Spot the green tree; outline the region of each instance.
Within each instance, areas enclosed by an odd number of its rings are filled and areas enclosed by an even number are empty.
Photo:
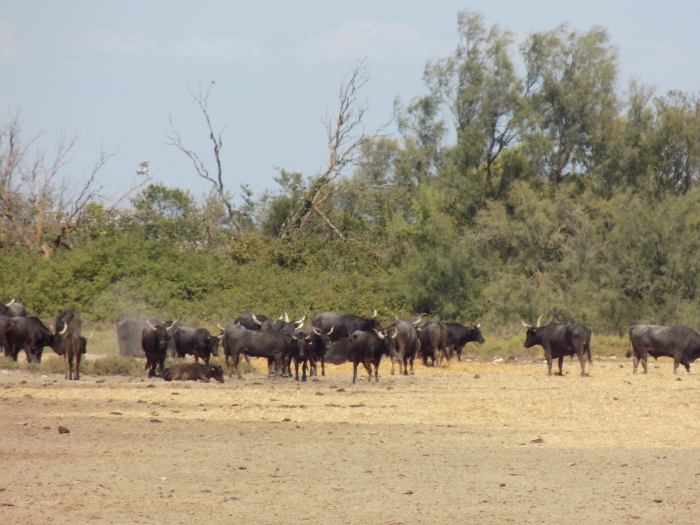
[[[471,176],[476,178],[479,198],[482,204],[493,190],[492,183],[499,173],[498,166],[499,157],[509,146],[517,141],[526,113],[523,99],[524,89],[510,54],[513,38],[512,34],[495,25],[487,31],[481,14],[466,10],[458,14],[459,43],[453,54],[433,64],[428,64],[424,77],[433,97],[440,99],[448,108],[453,118],[457,133],[457,143],[451,152],[451,159],[458,165],[457,177]]]
[[[168,188],[161,184],[150,184],[140,193],[132,199],[133,211],[132,215],[134,223],[141,227],[145,238],[149,239],[167,241],[178,241],[186,244],[193,245],[203,240],[202,219],[197,206],[189,191],[176,188]]]
[[[585,175],[592,166],[606,150],[609,130],[617,114],[618,104],[615,90],[618,71],[617,51],[609,42],[609,35],[605,29],[596,27],[584,33],[569,30],[563,25],[551,31],[532,34],[521,47],[527,72],[526,85],[527,96],[532,109],[527,140],[533,160],[543,178],[556,185],[560,184],[567,175]]]

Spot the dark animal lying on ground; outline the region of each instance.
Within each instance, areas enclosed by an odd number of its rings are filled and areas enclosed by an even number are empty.
[[[196,380],[200,380],[206,383],[210,383],[210,379],[214,379],[220,383],[224,383],[224,374],[221,366],[216,366],[193,363],[187,363],[173,366],[165,369],[161,375],[162,379],[166,381],[176,381],[180,380],[185,381]]]

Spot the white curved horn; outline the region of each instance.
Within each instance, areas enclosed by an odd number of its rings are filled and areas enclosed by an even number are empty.
[[[373,313],[371,318],[374,319],[377,317],[377,310],[375,309],[374,308]]]
[[[10,303],[5,304],[5,306],[9,308],[11,306],[15,303],[15,298],[13,297]]]
[[[414,326],[418,325],[421,321],[423,316],[427,314],[424,313],[421,313],[416,320],[412,323]]]
[[[482,323],[478,323],[476,326],[476,328],[479,328],[481,324]]]
[[[305,314],[300,320],[296,321],[295,320],[295,324],[303,326],[305,319]]]
[[[257,318],[253,312],[252,317],[252,318],[256,325],[260,326],[263,324]],[[240,324],[240,323],[241,322],[237,323]]]
[[[312,327],[312,331],[317,335],[322,335],[322,332],[315,327]]]
[[[542,318],[546,314],[542,314],[542,316],[541,314],[537,321],[537,327],[540,327],[540,322]]]
[[[393,336],[391,336],[392,339],[396,339],[396,338],[398,334],[398,328],[397,330],[395,326],[395,332]]]
[[[520,320],[522,325],[527,328],[531,328],[532,326],[532,325],[525,323],[522,319]]]
[[[222,332],[225,331],[225,327],[224,329],[217,321],[217,328],[221,330]]]
[[[60,332],[58,332],[58,335],[63,335],[67,332],[68,328],[68,324],[66,323],[64,323],[64,329]]]
[[[379,338],[383,340],[385,337],[385,335],[384,335],[379,331],[375,329],[374,328],[375,333],[379,336]]]
[[[154,331],[156,331],[156,328],[152,325],[151,324],[149,320],[147,319],[146,321],[149,327]]]
[[[88,340],[94,335],[94,331],[92,331],[90,335],[91,336],[89,336],[85,339]]]
[[[50,332],[54,332],[54,328],[53,325],[49,324],[49,328]]]
[[[284,313],[284,321],[287,323],[291,322],[290,321],[289,317],[286,311]]]
[[[330,331],[329,331],[327,335],[331,335],[334,329],[334,326],[332,326]]]

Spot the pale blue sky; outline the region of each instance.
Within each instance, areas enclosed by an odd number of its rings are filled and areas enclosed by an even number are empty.
[[[234,190],[244,181],[257,193],[274,186],[275,166],[313,175],[326,159],[325,135],[321,120],[327,109],[334,111],[341,77],[356,60],[366,56],[373,78],[364,92],[369,101],[368,126],[369,130],[390,119],[395,96],[408,100],[424,92],[421,77],[426,61],[448,54],[456,41],[456,13],[467,7],[484,13],[488,25],[496,23],[513,31],[521,39],[533,31],[547,30],[565,22],[582,31],[596,24],[606,27],[619,51],[621,66],[620,90],[632,75],[657,86],[659,93],[671,89],[700,92],[700,30],[700,2],[687,0],[501,1],[442,2],[385,0],[323,1],[116,1],[0,1],[0,121],[6,121],[9,112],[21,109],[27,137],[44,131],[49,139],[59,128],[80,135],[74,158],[66,173],[80,176],[94,161],[101,147],[109,151],[120,145],[119,154],[103,169],[102,178],[116,190],[128,185],[140,161],[150,160],[153,179],[191,189],[198,197],[208,189],[195,175],[187,158],[164,142],[170,113],[187,143],[204,155],[209,153],[203,121],[186,90],[188,83],[218,81],[211,98],[211,112],[217,127],[229,124],[224,136],[223,158],[226,184]]]

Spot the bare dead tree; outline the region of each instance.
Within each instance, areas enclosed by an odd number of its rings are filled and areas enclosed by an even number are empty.
[[[220,132],[215,133],[208,110],[208,103],[210,94],[215,82],[211,81],[204,93],[200,85],[199,91],[195,92],[188,88],[188,91],[197,103],[206,121],[210,139],[213,145],[213,150],[216,167],[216,175],[211,175],[202,158],[194,151],[186,147],[179,132],[175,126],[171,115],[169,119],[171,132],[166,134],[168,139],[166,144],[174,146],[185,154],[193,164],[198,176],[210,182],[226,208],[229,219],[235,227],[239,235],[243,233],[238,211],[232,203],[232,197],[226,189],[223,182],[220,153],[223,145],[222,136],[227,126],[223,127]]]
[[[37,141],[38,136],[23,143],[20,117],[19,112],[11,117],[10,122],[0,129],[0,243],[7,245],[17,245],[33,253],[41,253],[50,257],[52,250],[48,241],[56,247],[60,246],[64,240],[87,220],[86,210],[91,203],[106,203],[101,213],[113,213],[125,198],[149,181],[148,177],[139,183],[134,182],[128,190],[109,200],[102,193],[105,188],[97,179],[98,172],[116,152],[108,153],[103,151],[89,174],[78,188],[60,175],[72,158],[72,154],[77,141],[76,137],[69,139],[62,133],[57,136],[55,152],[49,161],[45,151],[39,150],[33,159],[29,159],[29,149]]]
[[[370,79],[369,69],[361,59],[346,75],[341,83],[339,94],[339,109],[334,123],[328,114],[323,121],[326,129],[329,158],[326,168],[311,179],[308,189],[294,207],[282,227],[281,236],[286,237],[295,232],[303,231],[310,217],[315,213],[341,238],[345,238],[322,210],[322,205],[331,198],[351,190],[348,185],[334,185],[347,167],[355,164],[363,145],[379,137],[386,125],[370,136],[364,133],[364,117],[369,106],[365,99],[360,98],[360,90]]]

